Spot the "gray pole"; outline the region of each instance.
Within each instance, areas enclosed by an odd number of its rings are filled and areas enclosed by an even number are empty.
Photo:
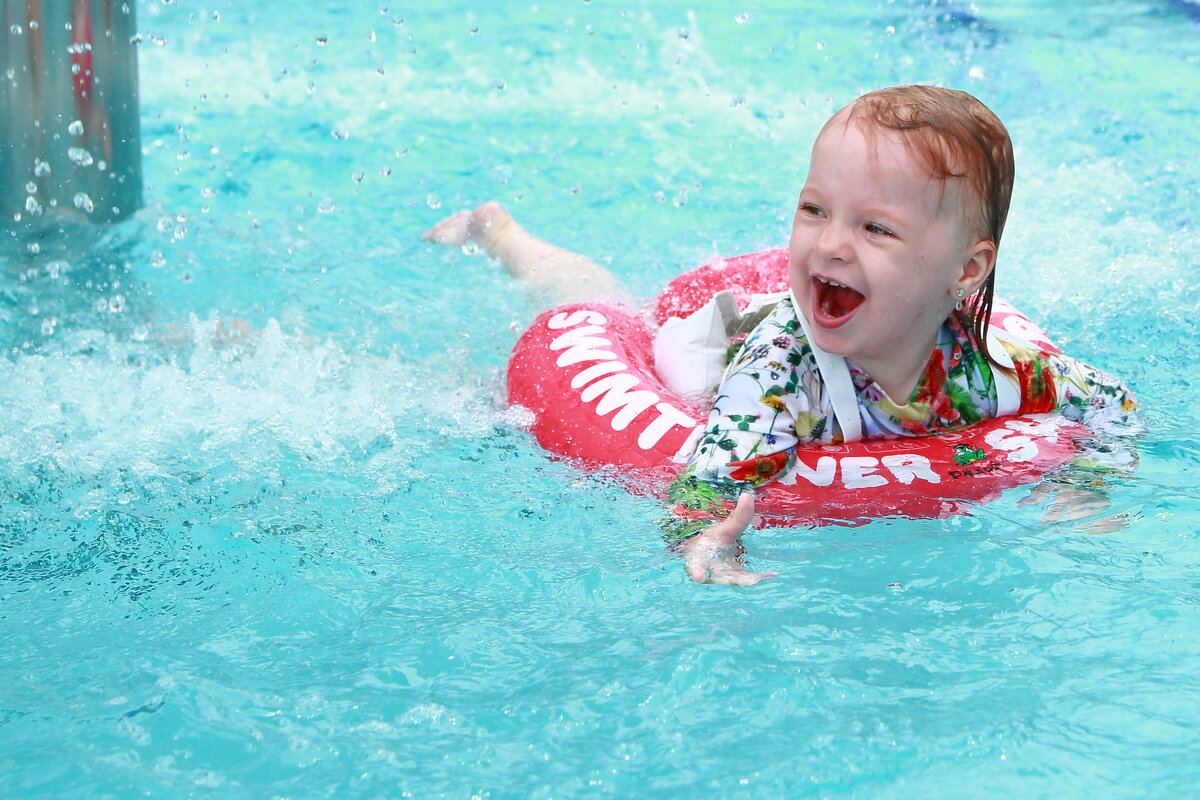
[[[141,153],[137,90],[135,0],[0,0],[0,120],[0,228],[39,227],[62,215],[83,215],[95,222],[117,221],[137,210],[142,204]]]

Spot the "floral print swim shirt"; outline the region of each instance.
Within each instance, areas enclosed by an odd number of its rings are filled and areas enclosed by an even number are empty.
[[[840,443],[841,433],[815,359],[789,297],[784,299],[761,321],[737,351],[718,390],[709,418],[687,467],[668,489],[672,512],[664,524],[667,541],[677,542],[699,533],[729,514],[741,492],[775,481],[794,466],[797,446]],[[963,428],[997,416],[997,392],[992,368],[970,333],[969,319],[953,313],[939,330],[934,349],[910,397],[902,404],[896,402],[866,373],[847,359],[865,439],[930,435]],[[1138,404],[1120,380],[1068,356],[1004,342],[1019,380],[1022,399],[1019,414],[1058,411],[1070,419],[1088,422],[1095,414],[1118,420],[1127,419]]]

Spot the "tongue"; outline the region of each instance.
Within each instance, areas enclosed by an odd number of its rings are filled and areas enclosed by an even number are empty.
[[[834,286],[827,284],[820,284],[821,288],[820,305],[821,311],[831,317],[837,318],[853,311],[865,298],[861,293],[847,287]]]

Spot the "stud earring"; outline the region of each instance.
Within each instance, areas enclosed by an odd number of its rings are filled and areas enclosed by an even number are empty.
[[[956,289],[956,297],[960,299],[958,299],[955,304],[955,311],[961,311],[963,307],[963,302],[961,298],[964,296],[965,292],[962,288]]]

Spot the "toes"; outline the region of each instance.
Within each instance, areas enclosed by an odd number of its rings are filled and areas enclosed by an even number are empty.
[[[442,220],[421,234],[421,238],[427,240],[439,243],[452,244],[463,244],[466,240],[467,228],[471,212],[464,210]]]

